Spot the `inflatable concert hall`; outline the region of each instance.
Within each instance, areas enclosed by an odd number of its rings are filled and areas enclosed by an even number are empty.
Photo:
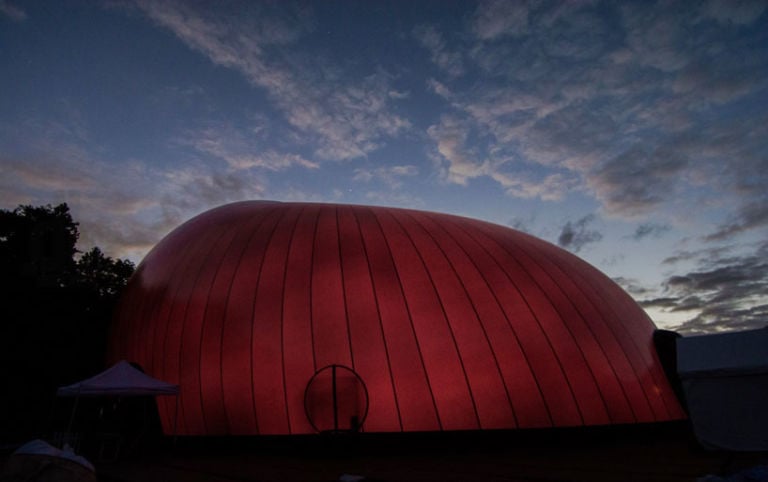
[[[291,435],[331,431],[386,432],[425,432],[640,424],[676,420],[686,417],[665,376],[653,345],[654,325],[642,309],[615,282],[579,258],[551,244],[513,229],[468,218],[407,209],[329,204],[246,201],[222,206],[198,215],[169,234],[144,258],[125,290],[116,314],[110,341],[110,359],[135,361],[151,376],[179,386],[179,398],[157,398],[164,431],[184,435]]]

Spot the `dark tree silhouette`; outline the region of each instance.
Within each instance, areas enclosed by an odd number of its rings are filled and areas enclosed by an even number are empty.
[[[134,270],[134,265],[130,261],[112,258],[104,255],[98,247],[95,247],[83,254],[77,262],[75,269],[75,280],[79,288],[86,290],[90,294],[97,295],[99,299],[113,299],[117,297]]]
[[[113,309],[121,291],[134,269],[132,262],[105,256],[98,247],[80,255],[76,248],[79,232],[66,204],[55,206],[20,206],[12,211],[0,210],[0,382],[5,393],[0,399],[0,437],[12,440],[33,435],[47,429],[46,424],[56,387],[96,373],[103,368],[106,340]]]

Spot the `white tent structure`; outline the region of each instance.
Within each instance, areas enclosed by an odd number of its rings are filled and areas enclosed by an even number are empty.
[[[115,396],[145,396],[172,395],[177,397],[177,415],[178,413],[178,400],[179,386],[150,377],[124,360],[117,363],[105,371],[85,380],[67,386],[61,387],[57,390],[57,397],[76,397],[75,402],[67,431],[71,431],[78,400],[82,397]],[[174,425],[174,435],[176,429]]]
[[[677,338],[677,369],[682,383],[691,421],[696,435],[702,445],[709,448],[742,451],[753,451],[768,450],[768,328],[741,332]]]
[[[64,387],[60,387],[57,391],[57,396],[132,396],[177,395],[179,391],[179,386],[153,378],[135,368],[128,362],[123,360],[103,372],[85,380]]]

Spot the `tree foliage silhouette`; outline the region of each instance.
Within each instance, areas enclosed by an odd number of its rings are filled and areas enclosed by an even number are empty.
[[[31,435],[43,428],[56,387],[96,373],[103,368],[106,340],[112,312],[121,290],[135,269],[130,261],[107,257],[97,246],[82,254],[77,250],[78,224],[72,218],[66,203],[55,206],[20,206],[13,210],[0,210],[0,371],[6,396],[0,397],[0,426],[6,427],[5,433],[8,437]]]

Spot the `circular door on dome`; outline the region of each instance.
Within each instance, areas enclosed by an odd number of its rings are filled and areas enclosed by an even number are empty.
[[[305,412],[312,427],[319,432],[359,431],[362,426],[368,413],[368,396],[367,389],[361,377],[352,369],[343,365],[332,364],[320,369],[312,377],[306,386],[304,400]]]

